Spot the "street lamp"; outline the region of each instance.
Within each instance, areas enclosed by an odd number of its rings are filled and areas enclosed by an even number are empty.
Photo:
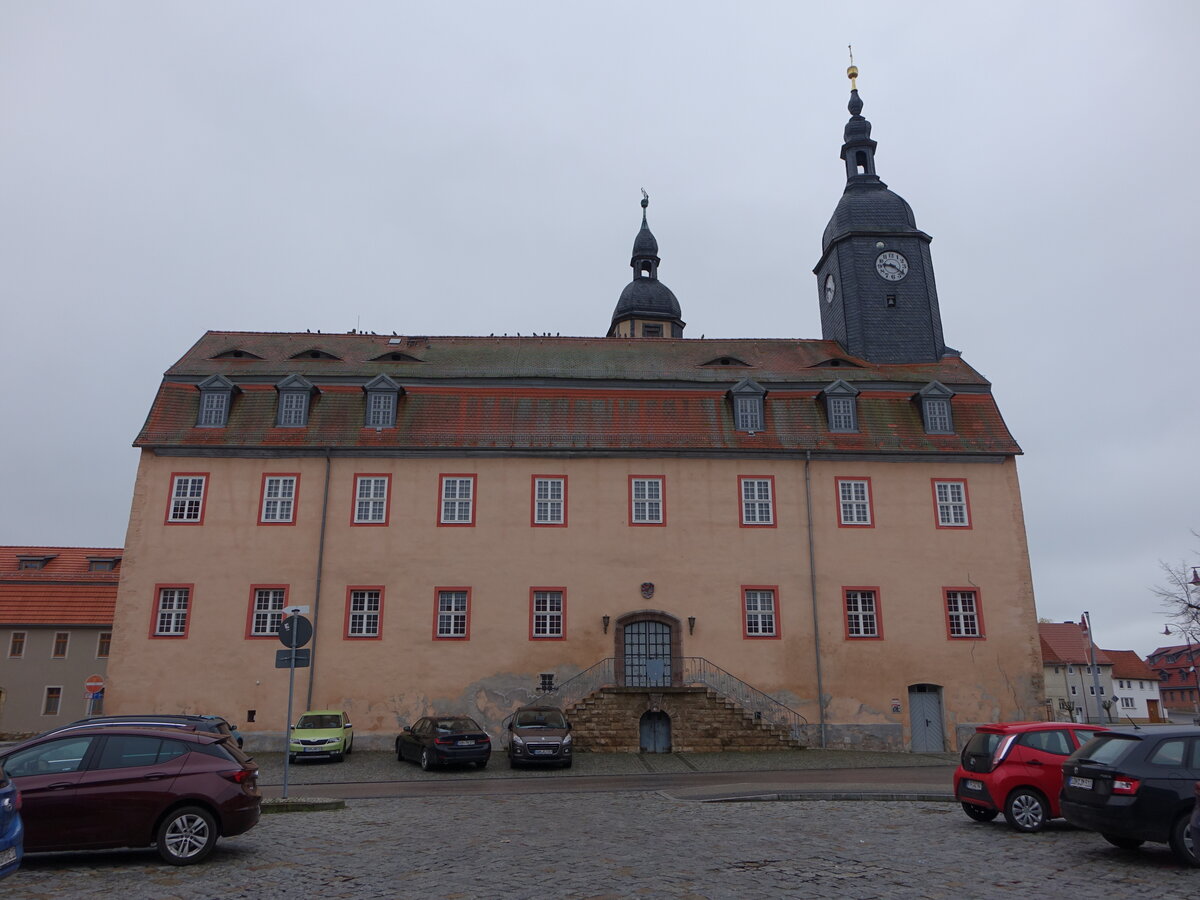
[[[1191,629],[1183,625],[1164,625],[1162,633],[1170,636],[1172,629],[1187,638],[1187,647],[1188,661],[1192,665],[1192,712],[1196,714],[1195,722],[1200,726],[1200,680],[1196,676],[1196,654],[1191,645],[1196,639]]]

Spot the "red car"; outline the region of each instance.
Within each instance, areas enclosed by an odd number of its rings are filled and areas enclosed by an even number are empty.
[[[981,725],[962,751],[960,764],[954,775],[955,796],[968,816],[978,822],[992,821],[1002,812],[1010,826],[1021,832],[1040,832],[1050,819],[1060,817],[1059,796],[1062,785],[1062,762],[1095,733],[1104,730],[1103,726],[1050,722],[1021,722]]]
[[[134,726],[108,726],[53,731],[7,749],[0,757],[0,764],[21,792],[25,852],[156,846],[163,860],[176,866],[199,862],[210,854],[219,836],[243,834],[258,822],[261,806],[257,765],[227,736],[177,728],[160,730]]]

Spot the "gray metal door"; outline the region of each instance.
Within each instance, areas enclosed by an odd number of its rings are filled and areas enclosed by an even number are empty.
[[[911,731],[911,751],[916,752],[943,752],[945,748],[941,688],[935,685],[919,684],[910,686],[908,691]]]
[[[671,753],[671,736],[670,719],[668,715],[661,711],[647,711],[640,719],[640,747],[642,752],[655,753]]]
[[[669,686],[671,682],[671,625],[654,621],[635,621],[624,626],[624,685],[634,687]]]

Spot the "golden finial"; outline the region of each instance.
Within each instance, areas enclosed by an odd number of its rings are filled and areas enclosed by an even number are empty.
[[[851,82],[851,86],[852,90],[856,90],[856,79],[859,73],[857,68],[854,64],[853,58],[852,45],[848,45],[849,56],[850,60],[850,65],[847,70],[847,75]]]

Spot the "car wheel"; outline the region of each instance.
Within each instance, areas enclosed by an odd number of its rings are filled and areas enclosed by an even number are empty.
[[[517,760],[513,757],[509,755],[509,764],[511,769],[515,769],[519,768],[519,764]]]
[[[1186,865],[1193,866],[1200,866],[1200,849],[1197,845],[1197,841],[1200,837],[1193,832],[1190,826],[1190,811],[1180,816],[1173,825],[1170,834],[1170,847],[1177,860]]]
[[[289,752],[288,759],[290,763],[295,763],[297,759],[297,755],[295,754],[290,754]]]
[[[353,739],[352,737],[345,751],[345,755],[350,755],[353,750]]]
[[[1010,794],[1005,804],[1004,813],[1007,823],[1016,830],[1027,833],[1040,832],[1045,826],[1048,819],[1048,803],[1041,793],[1031,788],[1018,788]]]
[[[484,759],[476,762],[477,768],[481,770],[486,768],[489,760]]]
[[[179,808],[170,812],[158,827],[156,841],[157,849],[164,862],[179,866],[197,863],[205,859],[215,846],[218,836],[216,821],[208,811],[195,806]]]
[[[419,763],[422,770],[429,771],[433,769],[435,764],[432,756],[428,748],[423,748],[420,755]]]
[[[573,759],[569,758],[562,763],[562,768],[572,768]]]
[[[1132,838],[1114,834],[1102,833],[1102,837],[1113,846],[1125,850],[1134,850],[1140,847],[1144,842],[1142,839]]]
[[[400,741],[397,739],[395,746],[397,760],[403,762],[405,761]]]
[[[344,752],[340,752],[336,753],[331,753],[330,757],[333,762],[339,762],[343,761],[345,754]]]
[[[971,818],[978,822],[989,822],[1001,813],[999,809],[989,809],[983,806],[977,806],[973,803],[962,803],[963,811]]]

